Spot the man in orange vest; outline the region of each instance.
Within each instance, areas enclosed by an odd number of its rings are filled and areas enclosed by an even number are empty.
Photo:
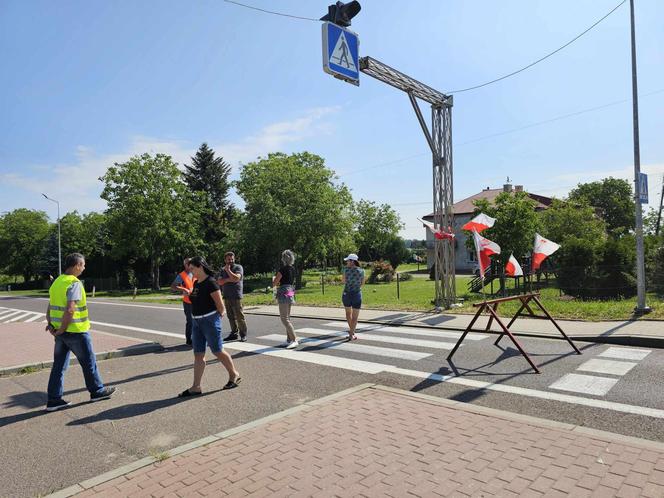
[[[190,258],[185,258],[183,262],[184,270],[178,274],[171,285],[171,290],[175,292],[181,292],[182,294],[183,307],[186,319],[185,334],[186,340],[186,344],[190,346],[192,345],[191,335],[192,331],[192,305],[189,296],[192,292],[195,280],[190,268]]]

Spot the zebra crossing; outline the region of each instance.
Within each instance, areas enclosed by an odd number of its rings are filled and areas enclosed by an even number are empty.
[[[347,342],[347,324],[340,322],[328,322],[319,327],[302,327],[295,330],[300,344],[300,349],[304,348],[317,350],[336,350],[355,354],[415,361],[431,357],[437,350],[452,350],[462,332],[442,331],[436,331],[428,329],[411,327],[398,327],[375,324],[359,325],[356,330],[359,341]],[[284,344],[284,334],[267,334],[256,338],[261,341],[277,344]],[[474,334],[469,340],[478,341],[488,338],[487,334]],[[430,350],[425,352],[412,350],[407,348],[422,348]],[[339,328],[346,329],[340,332]],[[395,349],[394,345],[401,346]],[[364,344],[368,342],[373,344]]]
[[[652,350],[620,347],[609,347],[595,358],[591,358],[579,366],[576,370],[583,373],[568,373],[549,386],[552,389],[598,396],[604,396],[619,382],[620,378],[630,372],[642,360],[650,354]],[[602,375],[589,375],[584,372],[588,372]]]
[[[3,307],[0,307],[0,324],[4,323],[33,322],[39,320],[45,320],[45,313],[21,310]]]

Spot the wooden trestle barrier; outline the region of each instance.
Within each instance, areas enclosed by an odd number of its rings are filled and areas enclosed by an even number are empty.
[[[499,335],[493,345],[497,345],[505,334],[508,336],[516,347],[529,363],[536,373],[540,373],[540,371],[530,358],[509,329],[516,319],[521,316],[523,311],[527,309],[529,317],[547,319],[553,323],[556,328],[572,347],[577,354],[582,354],[572,341],[565,333],[545,308],[539,298],[539,293],[524,294],[484,301],[480,303],[473,304],[474,307],[478,308],[476,314],[467,327],[452,350],[446,358],[450,361],[468,333],[471,332],[495,333]],[[506,326],[497,314],[498,304],[517,300],[521,300],[521,306]],[[489,314],[490,318],[485,329],[473,329],[472,327],[485,310]],[[534,313],[530,305],[531,301],[535,303],[541,310],[545,316]],[[495,319],[502,331],[493,331],[489,329]]]

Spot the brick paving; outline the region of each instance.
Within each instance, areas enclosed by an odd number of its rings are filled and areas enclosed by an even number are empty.
[[[178,454],[161,462],[148,465],[84,490],[75,496],[135,497],[232,496],[367,496],[491,496],[664,497],[664,445],[580,428],[376,386],[305,406],[281,417],[276,417],[210,443]]]
[[[24,365],[35,365],[52,361],[53,357],[53,338],[44,330],[45,324],[37,322],[23,323],[14,323],[0,324],[0,342],[4,345],[0,350],[0,369],[4,369]],[[97,331],[91,331],[93,346],[96,353],[119,350],[149,343],[145,341]]]

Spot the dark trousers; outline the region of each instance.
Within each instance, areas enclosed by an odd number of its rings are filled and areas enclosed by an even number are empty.
[[[66,333],[55,337],[54,356],[54,360],[49,379],[48,386],[48,400],[51,401],[61,399],[63,395],[64,377],[65,372],[69,364],[70,352],[74,353],[83,371],[86,387],[89,392],[93,394],[100,392],[104,387],[98,371],[95,357],[89,332],[79,333]]]
[[[228,319],[231,327],[231,335],[238,335],[244,338],[247,334],[247,327],[245,317],[243,311],[242,299],[233,299],[224,297],[223,300],[226,310]]]
[[[193,324],[192,311],[192,304],[183,301],[183,307],[186,319],[185,331],[186,343],[191,345],[192,341],[191,337],[192,335],[192,328]]]

